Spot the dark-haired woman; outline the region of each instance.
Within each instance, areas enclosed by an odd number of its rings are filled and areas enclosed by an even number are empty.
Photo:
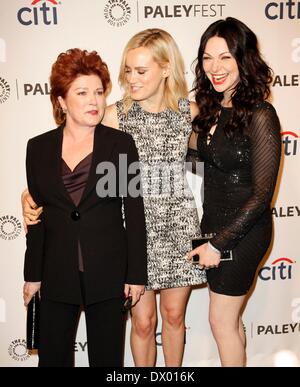
[[[203,216],[201,227],[202,234],[214,234],[210,241],[191,252],[190,257],[196,254],[200,255],[200,265],[206,268],[210,297],[210,309],[209,314],[212,331],[217,343],[222,366],[244,366],[246,361],[245,346],[245,337],[241,317],[241,311],[247,294],[253,282],[256,270],[271,243],[272,223],[270,205],[276,182],[281,152],[280,125],[274,107],[266,101],[270,93],[271,71],[259,53],[256,35],[243,23],[233,18],[229,18],[215,22],[209,26],[202,36],[198,53],[194,90],[199,112],[194,121],[195,139],[194,147],[205,164]],[[232,252],[233,260],[220,262],[221,253],[228,250]]]
[[[139,300],[147,280],[146,245],[146,232],[142,197],[122,188],[122,195],[119,191],[118,178],[112,179],[108,182],[112,192],[101,190],[100,182],[105,168],[113,169],[112,177],[119,176],[119,171],[128,171],[128,166],[139,161],[134,141],[130,135],[100,124],[103,117],[106,104],[105,98],[111,87],[109,72],[106,65],[97,53],[73,49],[59,55],[52,68],[50,80],[54,118],[59,127],[29,140],[27,148],[26,170],[29,190],[36,203],[44,208],[38,225],[28,227],[24,272],[24,301],[26,306],[37,291],[41,290],[39,367],[68,367],[73,365],[74,343],[80,305],[84,305],[87,330],[88,352],[90,366],[122,366],[124,335],[124,318],[122,308],[125,296],[131,295],[133,305]],[[138,178],[138,172],[126,175],[128,182]],[[126,155],[128,165],[120,165],[120,155]],[[122,197],[124,206],[126,229],[122,217]]]

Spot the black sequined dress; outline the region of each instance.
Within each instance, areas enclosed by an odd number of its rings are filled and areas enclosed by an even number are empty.
[[[217,293],[234,296],[245,295],[251,286],[258,266],[269,246],[272,234],[272,222],[270,204],[276,183],[281,151],[280,124],[274,108],[268,103],[263,103],[255,108],[250,126],[244,134],[238,133],[231,139],[227,137],[223,129],[232,112],[230,108],[221,108],[220,116],[217,127],[208,145],[206,137],[198,137],[198,154],[204,162],[204,191],[203,214],[201,229],[201,233],[217,233],[211,242],[218,250],[233,250],[233,261],[221,262],[218,268],[207,270],[207,279],[211,290]]]

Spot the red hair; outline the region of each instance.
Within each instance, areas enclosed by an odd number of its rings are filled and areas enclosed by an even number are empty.
[[[50,85],[51,89],[50,93],[50,97],[53,107],[53,115],[56,122],[59,125],[65,122],[65,115],[62,110],[58,100],[59,95],[64,99],[72,83],[78,76],[95,74],[101,79],[105,95],[109,94],[111,87],[110,75],[106,64],[101,58],[96,51],[89,52],[86,50],[75,48],[67,50],[65,53],[61,53],[52,67],[50,78]]]

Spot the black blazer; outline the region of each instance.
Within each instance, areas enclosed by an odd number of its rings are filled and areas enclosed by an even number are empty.
[[[26,163],[27,178],[29,190],[37,204],[44,207],[40,224],[28,227],[24,272],[25,281],[31,282],[42,281],[41,292],[42,297],[59,302],[78,304],[82,302],[80,288],[78,266],[78,240],[80,240],[84,264],[85,278],[86,304],[90,304],[114,297],[123,296],[124,283],[135,284],[147,284],[146,232],[143,201],[142,197],[124,197],[126,229],[122,217],[122,199],[118,194],[119,185],[116,183],[116,197],[99,198],[96,192],[96,184],[101,176],[95,172],[99,162],[110,161],[116,168],[118,177],[119,165],[119,154],[127,154],[128,164],[138,160],[138,154],[132,137],[125,133],[99,124],[95,129],[93,157],[88,179],[80,204],[76,208],[63,183],[61,173],[61,163],[63,126],[28,140]],[[128,182],[139,174],[127,174]]]

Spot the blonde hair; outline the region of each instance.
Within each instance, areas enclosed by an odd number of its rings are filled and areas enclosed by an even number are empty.
[[[178,102],[180,98],[187,98],[188,94],[188,89],[185,74],[184,61],[176,43],[172,37],[168,32],[157,28],[147,29],[138,33],[131,38],[124,49],[121,62],[119,76],[119,82],[124,91],[123,100],[126,115],[133,102],[132,98],[130,96],[125,70],[127,53],[134,48],[145,47],[151,51],[154,61],[160,65],[163,68],[169,65],[170,73],[165,82],[165,86],[164,97],[166,106],[178,112]]]

